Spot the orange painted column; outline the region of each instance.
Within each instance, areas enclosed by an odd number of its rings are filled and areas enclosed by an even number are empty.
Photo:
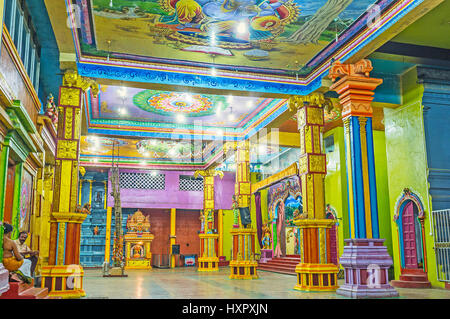
[[[56,263],[57,244],[58,240],[58,223],[56,222],[51,222],[50,224],[49,253],[48,265],[55,265]]]
[[[353,298],[388,297],[398,296],[398,292],[388,283],[388,270],[392,263],[392,259],[383,243],[384,239],[380,238],[379,226],[374,151],[372,121],[373,109],[371,104],[374,98],[375,90],[384,80],[370,77],[370,73],[373,68],[370,60],[361,60],[353,64],[343,64],[338,61],[334,62],[330,69],[329,76],[334,83],[329,89],[338,93],[342,111],[342,117],[344,125],[344,135],[346,155],[346,161],[350,238],[345,240],[345,245],[339,264],[344,268],[345,278],[345,283],[337,290],[337,294]]]

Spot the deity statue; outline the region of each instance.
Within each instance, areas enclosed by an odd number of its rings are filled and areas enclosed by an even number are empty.
[[[46,106],[45,115],[46,115],[50,118],[52,122],[55,126],[56,127],[58,123],[58,110],[54,101],[54,98],[51,92],[47,98],[47,102]]]
[[[85,203],[82,207],[78,205],[76,209],[76,213],[91,214],[91,205],[89,203]]]
[[[200,233],[205,233],[205,215],[203,211],[200,211],[200,216],[199,218],[201,222],[201,228]]]
[[[233,224],[233,228],[239,228],[239,213],[240,213],[239,209],[239,205],[236,198],[236,195],[233,195],[232,200],[232,207],[234,220]]]
[[[204,231],[208,234],[212,234],[213,233],[214,225],[214,210],[208,210],[206,214],[206,231]]]
[[[128,232],[134,232],[139,233],[150,232],[150,228],[151,224],[150,223],[149,216],[144,216],[142,212],[138,210],[132,215],[128,216],[126,225]]]
[[[263,226],[262,230],[263,236],[261,243],[262,245],[262,249],[270,249],[271,239],[271,234],[270,229],[267,222]]]

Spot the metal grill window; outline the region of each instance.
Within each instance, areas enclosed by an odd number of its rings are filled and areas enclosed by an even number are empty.
[[[434,245],[436,256],[436,265],[437,269],[438,279],[440,281],[450,282],[450,208],[445,210],[441,210],[433,211],[432,215],[434,230]]]
[[[149,173],[127,173],[123,172],[125,173],[120,173],[120,188],[127,189],[138,189],[161,190],[165,189],[165,174],[156,174],[156,175]]]
[[[180,175],[179,178],[179,190],[182,191],[203,191],[203,179],[201,178],[196,178],[192,176],[184,175]]]

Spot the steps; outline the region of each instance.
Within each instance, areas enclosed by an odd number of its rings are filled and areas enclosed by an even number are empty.
[[[9,282],[10,288],[7,292],[1,294],[0,299],[49,299],[48,292],[48,288],[38,288],[33,286],[33,284],[27,284],[15,282]]]
[[[424,273],[422,269],[402,269],[402,275],[400,275],[399,280],[393,280],[390,282],[393,287],[402,288],[417,288],[422,289],[427,288],[431,288],[431,283],[428,281],[426,273]]]
[[[296,255],[288,255],[284,257],[277,257],[270,260],[265,263],[259,263],[258,270],[273,272],[291,275],[296,275],[295,270],[298,263],[300,263],[300,256]]]

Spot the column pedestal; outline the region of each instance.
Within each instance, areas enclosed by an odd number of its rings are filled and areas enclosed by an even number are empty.
[[[81,213],[69,213],[53,212],[50,220],[53,227],[53,232],[58,232],[58,227],[62,238],[65,238],[65,245],[58,245],[62,249],[57,249],[56,244],[50,245],[50,255],[52,256],[51,265],[42,267],[41,272],[41,288],[48,288],[50,297],[75,298],[83,297],[86,295],[83,289],[83,279],[84,273],[83,268],[79,265],[80,247],[81,224],[88,215]],[[56,266],[54,263],[55,260],[61,260]]]
[[[269,249],[261,249],[261,257],[259,261],[259,263],[265,263],[273,258],[273,250]]]
[[[232,253],[233,251],[232,259],[229,264],[231,272],[230,279],[258,279],[257,270],[258,263],[255,259],[255,240],[256,230],[241,228],[239,229],[232,229],[230,232],[232,236]]]
[[[399,295],[397,291],[389,284],[388,273],[389,267],[393,264],[392,259],[388,253],[387,248],[383,245],[384,239],[345,239],[346,244],[343,254],[340,259],[341,264],[345,270],[345,284],[336,291],[337,294],[353,298],[378,298],[395,297]]]
[[[5,269],[2,263],[0,263],[0,295],[5,292],[9,290],[9,274],[8,270]]]
[[[41,270],[42,282],[41,287],[43,288],[47,287],[49,291],[48,295],[51,297],[72,298],[80,298],[87,295],[83,289],[83,283],[84,269],[79,265],[74,264],[72,265],[66,265],[44,266]]]
[[[331,263],[331,256],[330,233],[331,228],[334,221],[329,219],[305,219],[295,222],[299,227],[301,245],[300,250],[301,261],[296,267],[295,271],[297,274],[297,283],[294,289],[304,291],[334,291],[338,288],[337,281],[337,275],[339,270],[336,265]]]
[[[200,234],[200,257],[198,258],[198,262],[199,266],[197,270],[200,271],[218,271],[219,258],[217,256],[216,249],[219,236],[218,234]]]

